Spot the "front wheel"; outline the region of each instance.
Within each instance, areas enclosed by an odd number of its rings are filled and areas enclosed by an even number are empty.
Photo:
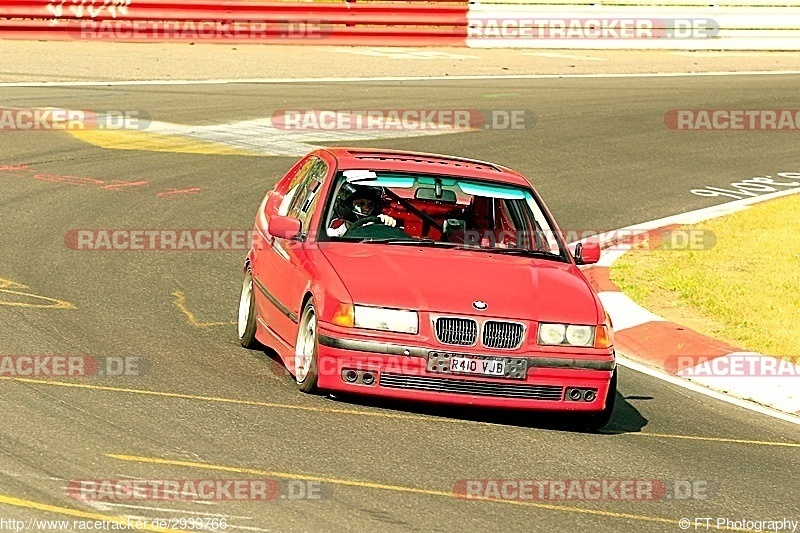
[[[249,349],[254,349],[260,346],[255,337],[257,327],[256,322],[255,302],[253,291],[253,281],[251,272],[249,269],[245,272],[239,306],[237,326],[239,339],[242,346]]]
[[[295,351],[295,358],[294,363],[295,377],[298,387],[303,393],[317,393],[318,371],[318,346],[317,319],[314,304],[312,297],[306,304],[301,315]]]

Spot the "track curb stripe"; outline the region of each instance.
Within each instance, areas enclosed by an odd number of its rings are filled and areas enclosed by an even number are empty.
[[[641,307],[621,291],[610,278],[610,268],[627,250],[607,250],[613,246],[631,244],[631,239],[615,239],[615,235],[628,235],[633,231],[646,231],[646,235],[638,234],[635,242],[645,242],[675,227],[694,224],[740,211],[754,204],[793,194],[800,193],[800,189],[792,189],[739,200],[632,226],[604,234],[599,237],[605,256],[597,265],[586,267],[582,271],[594,288],[614,323],[615,345],[618,351],[632,360],[654,367],[667,373],[741,399],[749,400],[790,415],[800,415],[800,392],[797,387],[800,365],[794,364],[794,376],[733,376],[715,375],[712,368],[729,367],[744,360],[756,362],[763,368],[786,364],[779,359],[739,348],[671,322]]]

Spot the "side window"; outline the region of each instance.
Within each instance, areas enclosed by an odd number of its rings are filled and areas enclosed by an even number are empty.
[[[321,159],[316,159],[313,163],[304,178],[298,185],[297,191],[293,196],[288,209],[288,216],[294,217],[300,219],[302,223],[302,231],[307,234],[309,227],[310,219],[316,207],[320,195],[318,193],[321,189],[328,170],[326,165]]]
[[[528,212],[527,206],[519,200],[506,200],[503,204],[508,213],[509,219],[513,226],[515,231],[522,231],[527,234],[531,234],[533,230]]]
[[[293,206],[295,197],[302,186],[305,180],[309,175],[311,170],[319,160],[315,157],[313,157],[308,159],[292,178],[282,201],[276,213],[281,216],[287,216]]]

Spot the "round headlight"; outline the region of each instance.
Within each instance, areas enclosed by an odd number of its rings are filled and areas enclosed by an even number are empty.
[[[566,339],[569,344],[575,346],[586,346],[590,344],[592,340],[592,332],[593,328],[591,326],[575,325],[571,325],[566,328]]]
[[[540,324],[539,331],[539,339],[543,344],[552,345],[557,345],[563,343],[565,335],[565,325],[561,324]]]

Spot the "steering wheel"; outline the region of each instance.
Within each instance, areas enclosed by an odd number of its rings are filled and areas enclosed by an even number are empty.
[[[382,220],[376,216],[370,216],[361,219],[352,224],[348,230],[351,231],[357,228],[373,223],[383,224]]]

